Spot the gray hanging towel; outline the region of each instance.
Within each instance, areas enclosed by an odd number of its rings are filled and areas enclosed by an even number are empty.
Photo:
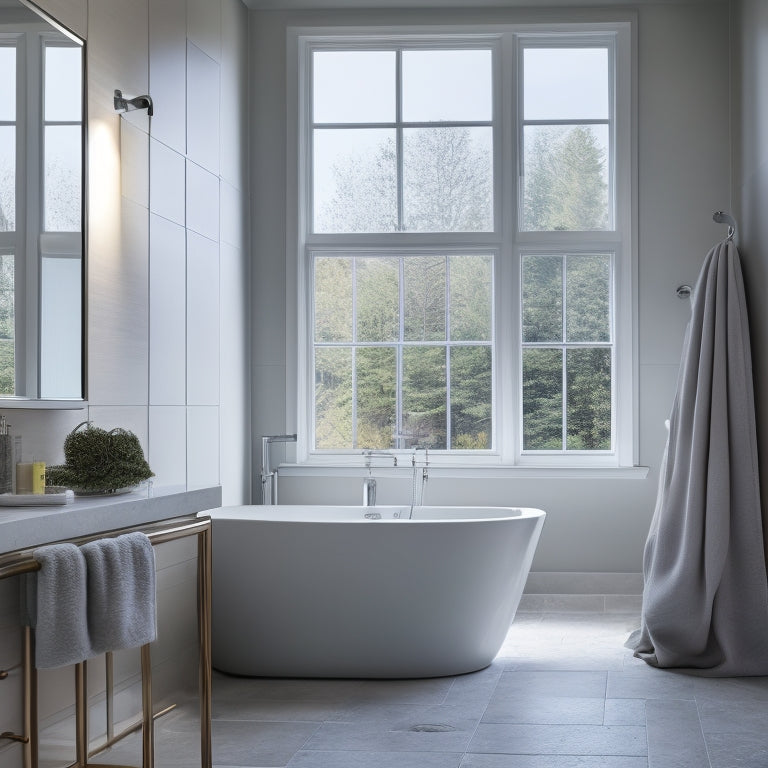
[[[644,553],[644,586],[641,626],[626,642],[636,655],[656,667],[687,669],[711,676],[768,675],[768,586],[761,514],[751,357],[745,298],[738,251],[731,241],[717,244],[707,256],[694,291],[691,318],[686,331],[676,393],[670,418],[670,428],[660,477],[658,498]]]
[[[26,597],[30,623],[35,629],[35,667],[42,669],[55,668],[77,663],[93,656],[87,625],[87,577],[86,564],[80,549],[73,544],[64,543],[45,546],[34,550],[33,557],[40,565],[40,571],[26,580]]]
[[[154,548],[146,534],[135,532],[111,538],[100,539],[83,545],[81,550],[87,566],[87,617],[90,640],[94,654],[120,649],[141,646],[156,639],[156,582]]]

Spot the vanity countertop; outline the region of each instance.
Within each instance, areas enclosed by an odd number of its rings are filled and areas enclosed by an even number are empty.
[[[28,507],[0,507],[0,554],[21,550],[53,542],[74,539],[92,534],[141,525],[200,512],[221,506],[221,488],[217,487],[189,490],[172,487],[147,487],[121,495],[101,497],[76,497],[74,503],[58,506]]]

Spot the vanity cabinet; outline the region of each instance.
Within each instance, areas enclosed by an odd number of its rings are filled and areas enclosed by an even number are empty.
[[[20,610],[22,580],[37,567],[31,555],[33,548],[0,554],[0,733],[15,737],[0,739],[0,768],[59,768],[103,764],[149,768],[177,765],[180,757],[189,768],[211,768],[210,564],[210,521],[207,517],[187,516],[66,539],[78,545],[90,540],[139,530],[147,534],[155,548],[158,638],[146,646],[107,653],[84,663],[51,670],[34,670],[33,659],[33,633],[21,625]]]

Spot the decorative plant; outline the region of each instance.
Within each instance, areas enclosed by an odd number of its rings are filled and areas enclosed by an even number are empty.
[[[45,484],[68,487],[87,492],[111,491],[135,485],[150,478],[153,474],[145,458],[139,441],[135,434],[122,428],[116,428],[109,431],[93,426],[87,420],[74,428],[65,438],[64,445],[65,464],[47,467]]]

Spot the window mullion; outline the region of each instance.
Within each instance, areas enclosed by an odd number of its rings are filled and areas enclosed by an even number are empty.
[[[567,343],[568,339],[567,334],[567,267],[568,255],[564,254],[562,261],[561,297],[562,315],[562,337],[563,341],[562,350],[562,451],[567,450],[567,398],[568,394],[567,383],[567,364],[568,350]]]
[[[404,279],[404,259],[401,255],[398,262],[399,278],[398,313],[398,343],[396,349],[396,420],[394,444],[395,448],[405,448],[400,444],[404,441],[403,422],[403,378],[404,320],[405,302]]]
[[[404,167],[402,109],[402,49],[397,49],[396,54],[396,139],[397,185],[397,214],[398,220],[397,229],[400,233],[405,230],[403,196],[403,175]]]
[[[446,370],[446,449],[450,450],[452,446],[451,411],[451,357],[450,353],[451,347],[451,326],[450,322],[451,300],[451,259],[446,255],[445,260],[446,264],[445,269],[445,334],[446,344],[445,348]]]
[[[353,448],[357,448],[357,403],[358,399],[357,394],[357,367],[356,363],[357,347],[357,286],[356,273],[357,259],[352,256],[352,267],[351,271],[352,283],[352,337],[351,358],[352,414],[352,431],[351,440]]]

